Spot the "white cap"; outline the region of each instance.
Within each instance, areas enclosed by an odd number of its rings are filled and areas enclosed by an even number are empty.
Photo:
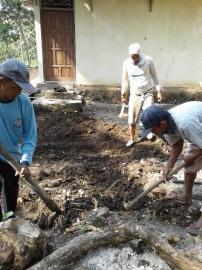
[[[141,55],[141,45],[138,43],[134,43],[130,45],[128,49],[130,55],[134,54],[138,54]]]

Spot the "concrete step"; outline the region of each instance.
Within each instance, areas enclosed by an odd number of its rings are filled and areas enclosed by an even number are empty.
[[[42,97],[38,97],[32,102],[33,106],[37,109],[49,109],[47,108],[54,109],[58,109],[63,107],[63,108],[67,109],[68,112],[83,112],[83,106],[84,104],[81,99],[53,99]]]
[[[42,91],[50,89],[50,90],[53,89],[55,88],[53,87],[64,87],[68,90],[72,90],[74,87],[74,82],[57,82],[53,81],[55,82],[48,81],[50,82],[38,83],[37,84],[37,89],[42,90]]]
[[[57,92],[53,90],[46,90],[45,92],[44,90],[43,96],[47,98],[51,98],[55,99],[56,98],[61,99],[65,99],[82,100],[83,99],[81,95],[77,95],[73,90],[68,90],[65,92]]]

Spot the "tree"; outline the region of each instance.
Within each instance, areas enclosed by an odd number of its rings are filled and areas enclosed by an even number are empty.
[[[35,42],[34,19],[34,14],[32,9],[30,9],[23,5],[23,0],[0,0],[0,61],[4,60],[11,57],[19,58],[26,63],[30,65],[33,60],[36,61],[36,46]]]

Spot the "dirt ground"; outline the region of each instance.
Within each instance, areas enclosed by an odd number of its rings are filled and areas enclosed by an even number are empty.
[[[64,109],[40,111],[36,112],[38,129],[38,141],[33,163],[31,168],[33,177],[45,190],[50,197],[66,212],[66,220],[62,227],[66,230],[71,230],[71,226],[77,222],[85,219],[88,211],[96,207],[106,206],[112,211],[124,211],[123,203],[133,199],[142,192],[144,184],[148,183],[156,178],[160,177],[163,164],[167,159],[168,155],[168,148],[166,144],[158,139],[154,142],[142,142],[129,149],[124,146],[127,139],[127,118],[119,119],[117,116],[120,108],[114,105],[106,104],[93,103],[87,105],[83,113],[70,113]],[[166,200],[161,193],[156,195],[150,196],[142,199],[141,203],[135,207],[141,217],[146,213],[157,217],[161,220],[185,226],[189,221],[185,216],[186,210],[184,206]],[[34,222],[38,222],[41,227],[47,227],[51,213],[34,192],[23,183],[21,186],[19,205],[20,214]]]
[[[117,104],[87,102],[83,112],[69,112],[68,108],[36,109],[36,114],[38,133],[38,142],[31,169],[33,178],[60,207],[66,215],[54,219],[54,215],[26,183],[21,182],[18,204],[19,215],[37,224],[52,234],[51,243],[47,245],[45,255],[60,247],[70,239],[83,233],[93,230],[98,227],[109,226],[132,219],[137,222],[147,226],[148,223],[165,237],[165,230],[168,236],[173,235],[178,231],[177,235],[181,235],[181,239],[187,239],[179,242],[180,247],[187,247],[186,251],[197,249],[195,254],[200,254],[201,246],[195,243],[188,237],[184,228],[194,220],[198,218],[199,212],[193,215],[188,212],[188,207],[172,201],[165,199],[164,190],[171,184],[162,184],[163,188],[145,197],[128,213],[124,208],[124,203],[132,200],[140,194],[146,186],[159,179],[165,162],[168,158],[169,148],[166,143],[159,139],[139,143],[128,149],[124,146],[128,138],[127,116],[122,119],[118,118],[121,106]],[[97,220],[90,223],[86,222],[89,218],[93,209],[107,207],[112,214],[103,220]],[[164,229],[170,225],[172,229]]]

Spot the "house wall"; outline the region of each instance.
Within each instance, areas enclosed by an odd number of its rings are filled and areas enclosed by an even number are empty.
[[[139,42],[142,46],[144,52],[152,57],[156,66],[160,81],[163,86],[178,86],[199,85],[202,80],[202,51],[201,47],[202,41],[202,0],[153,0],[152,12],[149,12],[148,0],[75,0],[75,20],[76,64],[76,82],[79,84],[121,84],[122,61],[128,57],[128,44],[135,42]],[[90,12],[85,3],[92,4],[92,9]]]

